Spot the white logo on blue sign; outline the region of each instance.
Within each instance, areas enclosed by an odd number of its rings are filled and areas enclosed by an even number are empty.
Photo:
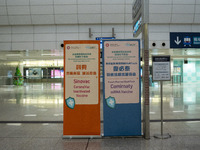
[[[200,44],[200,37],[193,37],[193,44],[198,45]]]
[[[70,98],[68,98],[65,100],[66,104],[70,109],[74,109],[75,105],[75,101],[74,98],[68,97]]]
[[[187,36],[185,37],[184,38],[184,46],[190,46],[191,47],[192,42],[191,37]]]
[[[107,105],[111,108],[114,109],[115,107],[116,102],[115,98],[110,96],[110,98],[109,96],[106,100]]]

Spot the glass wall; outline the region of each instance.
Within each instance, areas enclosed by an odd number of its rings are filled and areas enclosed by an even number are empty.
[[[164,119],[172,119],[177,120],[186,119],[190,120],[191,119],[199,119],[200,111],[200,90],[199,86],[200,82],[200,59],[196,58],[173,58],[171,62],[171,70],[172,80],[170,81],[163,81],[163,90],[164,112]],[[150,108],[151,112],[150,113],[151,119],[159,120],[160,118],[160,82],[153,82],[153,83],[150,88],[150,99],[151,103]]]
[[[15,52],[0,52],[0,117],[0,121],[63,121],[63,78],[64,74],[63,67],[63,57],[62,52],[53,51],[44,51],[39,53],[38,51],[30,51],[32,52],[22,51]],[[169,51],[166,53],[162,53],[166,55],[171,55],[172,60],[171,63],[171,70],[172,80],[164,82],[163,90],[164,110],[164,119],[195,119],[200,118],[200,90],[199,86],[200,82],[200,59],[196,57],[200,56],[200,52],[195,56],[186,55],[184,50],[175,52]],[[150,80],[150,115],[151,120],[160,120],[160,83]],[[23,78],[24,82],[22,86],[13,85],[13,80],[17,66],[18,66]],[[152,74],[151,59],[150,62],[150,79],[152,78]],[[45,52],[45,56],[41,54]]]
[[[52,51],[48,51],[42,51],[39,53],[36,51],[28,51],[5,51],[0,52],[0,105],[0,121],[62,121],[63,115],[63,78],[64,74],[63,67],[63,59],[62,52],[58,51],[54,51],[52,56]],[[15,76],[17,66],[19,68],[21,75],[23,79],[23,85],[19,86],[13,84],[13,79]],[[48,53],[50,55],[41,55],[44,53]],[[1,59],[3,56],[5,59]]]

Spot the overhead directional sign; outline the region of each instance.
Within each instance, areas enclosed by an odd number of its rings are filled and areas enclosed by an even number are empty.
[[[200,31],[199,33],[189,32],[170,32],[170,48],[200,48]]]

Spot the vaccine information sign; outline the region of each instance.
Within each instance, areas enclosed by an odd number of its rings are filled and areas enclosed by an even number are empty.
[[[104,93],[103,97],[104,117],[104,136],[128,136],[141,135],[141,96],[140,85],[141,81],[140,74],[140,55],[139,40],[104,40],[103,43],[103,83],[104,83],[103,87]]]
[[[170,81],[171,79],[170,58],[170,56],[152,56],[153,74],[153,81]]]
[[[83,136],[100,135],[100,70],[100,41],[64,41],[64,68],[65,72],[64,79],[64,119],[63,132],[63,136]]]

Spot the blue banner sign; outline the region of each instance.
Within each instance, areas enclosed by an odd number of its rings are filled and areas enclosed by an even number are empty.
[[[103,100],[104,132],[104,136],[137,136],[141,135],[141,90],[140,61],[140,45],[139,40],[103,40],[103,87],[104,85],[103,92]]]
[[[200,48],[200,33],[188,32],[170,32],[170,48]]]

